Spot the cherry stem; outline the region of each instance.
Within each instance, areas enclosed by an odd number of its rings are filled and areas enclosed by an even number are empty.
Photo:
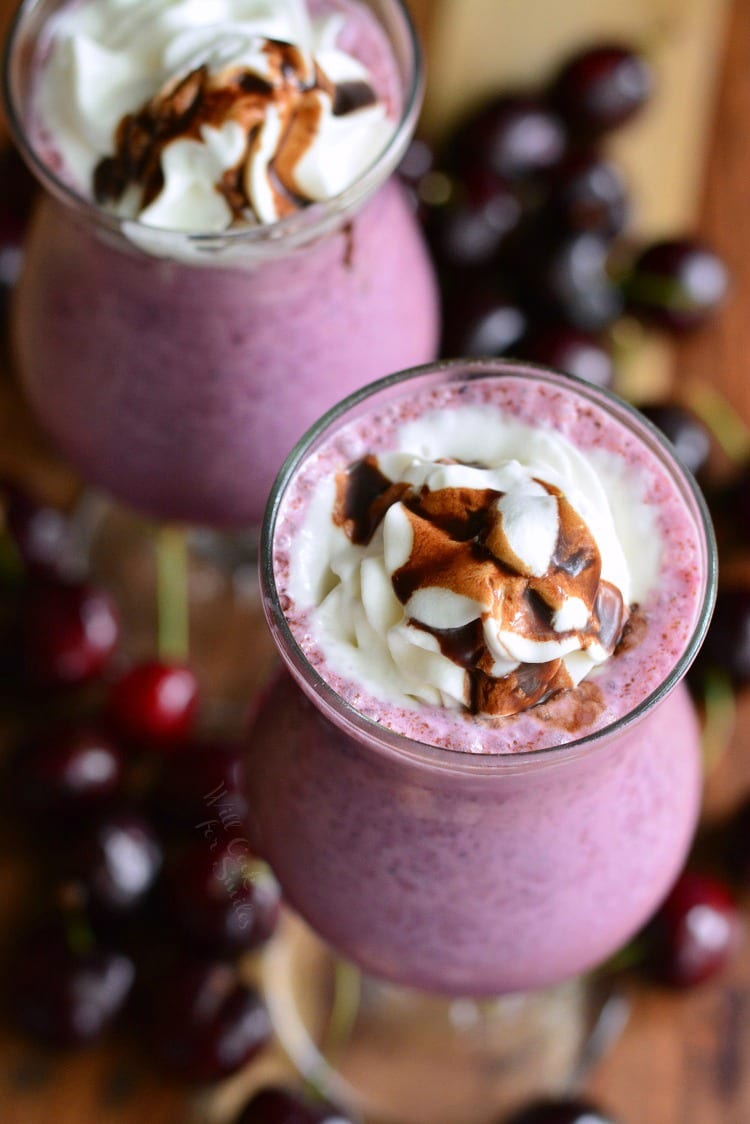
[[[744,464],[750,454],[750,429],[731,403],[717,390],[705,383],[696,381],[690,384],[684,397],[687,404],[707,427],[732,463],[736,465]]]
[[[158,632],[157,637],[158,652],[160,659],[167,661],[187,662],[189,653],[189,605],[188,582],[188,555],[186,531],[181,525],[165,524],[159,527],[156,537],[157,593]]]
[[[96,945],[95,936],[86,912],[85,903],[85,894],[79,885],[74,882],[62,884],[58,891],[58,903],[62,910],[63,916],[65,937],[68,949],[74,956],[83,956],[93,951]]]
[[[730,679],[722,673],[713,672],[706,676],[703,686],[703,722],[701,739],[704,774],[709,775],[722,759],[729,745],[736,723],[736,705],[734,693]]]
[[[648,939],[644,933],[640,933],[615,953],[599,968],[592,974],[597,978],[609,978],[643,966],[648,960],[650,949]]]
[[[337,959],[334,970],[333,1002],[324,1040],[323,1049],[324,1054],[334,1053],[336,1049],[348,1041],[354,1028],[361,1002],[361,974],[357,968],[350,964]]]
[[[680,281],[657,274],[643,273],[626,275],[621,282],[626,294],[630,299],[646,303],[660,309],[679,312],[691,312],[695,307],[695,302],[689,295]]]

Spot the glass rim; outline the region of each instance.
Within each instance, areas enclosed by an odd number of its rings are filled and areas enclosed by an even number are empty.
[[[446,360],[415,367],[382,378],[349,395],[326,412],[298,441],[279,471],[268,500],[261,530],[259,548],[260,580],[264,615],[285,665],[309,699],[340,728],[394,757],[462,775],[524,772],[530,769],[560,765],[609,745],[611,738],[632,728],[670,694],[687,672],[703,642],[713,612],[718,580],[718,559],[714,530],[705,500],[691,472],[682,464],[666,436],[636,408],[612,392],[572,375],[525,360],[486,359]],[[273,561],[273,548],[278,518],[289,483],[319,439],[354,408],[380,393],[427,375],[444,376],[446,382],[526,375],[554,386],[572,386],[576,392],[596,404],[647,444],[678,488],[696,526],[705,565],[705,584],[693,631],[668,675],[639,703],[617,719],[574,740],[537,749],[505,753],[474,753],[433,745],[403,735],[361,713],[338,694],[308,660],[291,629],[280,603]]]
[[[331,224],[366,200],[396,168],[413,134],[422,103],[425,82],[421,43],[405,0],[384,0],[396,13],[402,24],[408,49],[408,80],[405,84],[403,103],[396,125],[387,143],[366,170],[348,188],[327,200],[311,204],[275,222],[246,227],[231,227],[219,232],[184,231],[154,226],[114,215],[61,179],[39,154],[29,139],[22,106],[17,98],[12,79],[12,66],[17,42],[27,20],[45,0],[21,0],[9,27],[2,55],[2,86],[0,91],[11,136],[24,160],[44,188],[59,201],[113,233],[124,235],[129,231],[138,230],[167,241],[210,247],[219,242],[228,245],[264,246],[278,242],[310,240],[327,231]]]

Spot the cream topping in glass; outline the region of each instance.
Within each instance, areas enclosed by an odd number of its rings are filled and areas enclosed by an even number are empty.
[[[644,506],[626,492],[618,469],[591,459],[556,432],[507,420],[506,441],[486,443],[487,423],[475,409],[462,410],[463,438],[441,458],[440,433],[448,423],[435,414],[403,428],[399,450],[362,458],[316,488],[292,557],[288,590],[299,609],[309,608],[313,638],[336,673],[364,681],[375,694],[497,716],[515,714],[580,681],[612,656],[621,637],[632,604],[646,594],[658,570],[658,548],[641,540],[645,519],[629,523],[618,516]],[[479,464],[463,461],[472,447]]]
[[[395,123],[387,105],[376,94],[365,65],[337,45],[346,17],[337,13],[312,17],[303,0],[86,0],[63,9],[51,23],[34,109],[76,186],[90,186],[98,201],[124,218],[162,229],[219,233],[238,223],[271,223],[312,202],[327,200],[345,190],[373,164],[394,132]]]

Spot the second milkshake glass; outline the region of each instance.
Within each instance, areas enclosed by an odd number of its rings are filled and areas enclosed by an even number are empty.
[[[631,408],[609,394],[562,375],[511,361],[445,364],[395,376],[351,397],[321,420],[291,454],[271,496],[261,543],[262,582],[268,622],[291,676],[280,677],[262,707],[249,743],[248,776],[259,846],[279,878],[289,902],[335,950],[375,976],[406,987],[456,996],[489,996],[555,985],[602,962],[635,932],[663,898],[683,864],[697,820],[701,783],[700,742],[696,719],[682,679],[700,645],[711,614],[716,584],[715,545],[705,506],[692,478],[680,467],[663,438]],[[344,424],[401,398],[455,381],[526,379],[606,412],[656,458],[688,513],[699,562],[696,617],[683,651],[648,697],[613,724],[568,744],[528,752],[470,754],[423,744],[359,715],[310,665],[290,630],[276,584],[274,534],[286,491],[306,461]]]
[[[401,0],[371,0],[368,4],[385,30],[401,80],[402,104],[392,139],[365,174],[341,195],[270,225],[207,236],[154,230],[115,218],[69,190],[31,143],[26,115],[35,74],[35,47],[47,22],[64,4],[59,0],[27,0],[21,6],[7,47],[5,96],[10,121],[20,149],[47,191],[33,223],[14,311],[15,345],[26,390],[39,419],[84,478],[126,503],[157,517],[220,526],[259,525],[269,487],[285,455],[306,427],[338,398],[393,369],[432,358],[437,348],[437,299],[433,273],[415,216],[399,184],[391,177],[412,135],[421,102],[423,73],[413,27]]]

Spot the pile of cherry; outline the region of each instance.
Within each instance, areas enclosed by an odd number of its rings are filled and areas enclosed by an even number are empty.
[[[540,95],[505,93],[459,124],[437,158],[423,141],[415,141],[400,169],[423,218],[441,283],[445,327],[443,350],[446,355],[511,355],[544,363],[606,386],[613,380],[613,359],[606,333],[624,312],[676,333],[699,325],[721,300],[727,285],[726,269],[713,252],[693,239],[677,238],[636,247],[626,230],[632,209],[623,175],[602,149],[601,141],[646,108],[655,81],[646,58],[622,46],[593,47],[571,59]]]
[[[3,978],[9,981],[8,1010],[14,1021],[36,1038],[61,1046],[93,1041],[123,1015],[147,1032],[149,1056],[190,1079],[209,1081],[231,1073],[267,1043],[271,1025],[260,995],[242,978],[241,957],[270,939],[280,911],[278,885],[250,851],[241,786],[240,746],[202,740],[195,733],[200,697],[195,675],[187,665],[155,661],[118,669],[119,613],[105,589],[65,578],[57,569],[68,525],[59,512],[36,506],[15,489],[5,487],[5,578],[0,594],[3,703],[7,722],[19,731],[5,763],[3,785],[10,815],[25,839],[33,870],[29,921],[17,935]]]
[[[0,538],[0,713],[12,744],[3,761],[5,802],[31,863],[30,902],[6,955],[4,1006],[10,1020],[39,1041],[67,1047],[94,1041],[115,1024],[130,1026],[151,1060],[192,1081],[215,1081],[248,1062],[270,1040],[270,1021],[261,997],[245,976],[246,954],[271,939],[279,913],[279,888],[250,851],[246,835],[240,746],[202,740],[196,733],[200,699],[195,675],[187,665],[159,662],[123,667],[118,609],[108,592],[60,572],[70,526],[60,513],[37,504],[10,483],[0,487],[5,530]],[[698,326],[719,302],[726,287],[726,271],[715,255],[692,239],[671,240],[635,249],[622,237],[630,210],[623,178],[601,150],[599,140],[645,106],[653,81],[646,60],[626,49],[609,47],[588,51],[566,65],[543,97],[503,96],[466,121],[447,146],[439,171],[427,146],[415,142],[401,170],[423,217],[443,285],[447,354],[512,354],[556,366],[606,386],[615,370],[606,332],[624,311],[673,332]],[[688,871],[626,957],[652,978],[681,988],[700,983],[720,972],[738,942],[739,914],[727,876],[742,890],[750,878],[750,806],[725,830],[721,874]],[[702,668],[722,671],[738,686],[750,681],[750,586],[721,593]],[[5,201],[0,211],[0,316],[16,277],[34,186],[17,157],[2,156]],[[316,1124],[342,1113],[289,1089],[270,1087],[257,1094],[241,1113],[240,1124]],[[703,472],[712,437],[698,419],[672,403],[650,410],[694,472]],[[514,1117],[512,1124],[607,1124],[610,1120],[589,1104],[569,1101],[534,1105]],[[713,495],[721,526],[747,527],[750,514],[750,464],[735,482]]]

